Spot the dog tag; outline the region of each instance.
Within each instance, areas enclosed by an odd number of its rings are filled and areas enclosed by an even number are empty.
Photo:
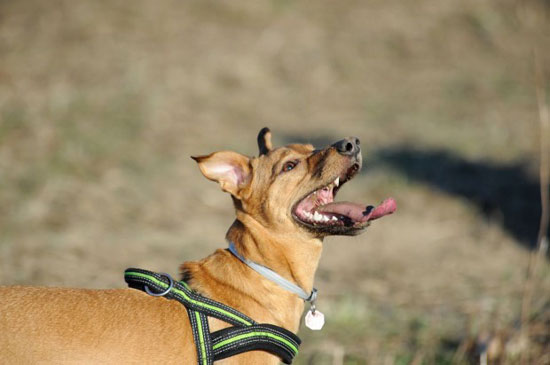
[[[308,328],[312,330],[321,330],[325,323],[324,314],[317,310],[316,309],[314,313],[312,310],[309,310],[306,315],[305,318],[305,323]]]

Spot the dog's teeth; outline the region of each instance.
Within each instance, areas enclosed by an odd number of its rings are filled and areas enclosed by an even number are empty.
[[[313,216],[313,219],[317,221],[321,221],[323,217],[322,215],[317,212],[315,212]]]
[[[340,178],[338,177],[334,180],[334,184],[337,188],[338,187],[340,182]]]
[[[330,219],[326,216],[322,216],[322,221],[324,222],[328,222]]]
[[[332,221],[336,221],[339,219],[335,216],[332,216],[331,219]]]

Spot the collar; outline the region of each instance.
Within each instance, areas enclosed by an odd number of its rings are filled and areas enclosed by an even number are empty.
[[[312,307],[315,308],[315,301],[317,297],[317,289],[313,288],[309,295],[299,286],[295,284],[284,278],[274,271],[264,266],[253,261],[247,259],[238,253],[233,242],[229,241],[229,246],[228,250],[236,257],[245,264],[258,273],[263,276],[267,279],[277,284],[286,290],[291,292],[295,294],[305,301],[310,302]]]

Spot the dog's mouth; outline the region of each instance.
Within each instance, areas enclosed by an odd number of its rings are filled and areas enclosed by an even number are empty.
[[[322,232],[340,234],[353,233],[365,228],[374,220],[393,213],[396,209],[396,203],[392,198],[388,198],[376,207],[352,202],[335,202],[334,199],[341,186],[355,176],[360,167],[358,164],[354,164],[346,171],[337,177],[329,183],[313,191],[300,200],[294,207],[292,213],[295,220],[313,230]]]

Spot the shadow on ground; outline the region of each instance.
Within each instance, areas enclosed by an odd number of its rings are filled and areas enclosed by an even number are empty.
[[[500,164],[488,161],[471,161],[445,150],[421,150],[410,148],[391,148],[379,150],[372,154],[369,168],[388,167],[406,175],[410,179],[429,185],[444,192],[467,199],[473,203],[485,218],[498,222],[526,248],[535,248],[538,231],[541,209],[539,183],[535,176],[527,172],[527,163]]]

